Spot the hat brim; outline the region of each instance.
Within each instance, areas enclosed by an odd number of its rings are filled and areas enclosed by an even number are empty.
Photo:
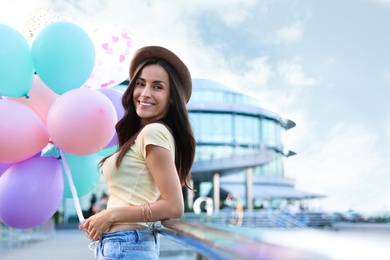
[[[131,61],[130,66],[129,72],[130,80],[132,80],[135,74],[136,70],[142,62],[146,60],[151,58],[155,58],[162,59],[168,62],[177,72],[182,82],[184,88],[185,94],[186,102],[188,102],[191,96],[192,90],[192,82],[190,73],[187,67],[179,57],[175,54],[169,50],[163,47],[157,46],[147,46],[139,49],[135,52]]]

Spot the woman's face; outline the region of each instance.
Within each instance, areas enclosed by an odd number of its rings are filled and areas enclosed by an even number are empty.
[[[140,122],[142,127],[149,123],[153,122],[162,118],[166,115],[170,102],[170,85],[168,73],[166,71],[161,65],[153,64],[143,68],[139,76],[136,80],[136,83],[134,89],[133,96],[136,113],[140,118]]]

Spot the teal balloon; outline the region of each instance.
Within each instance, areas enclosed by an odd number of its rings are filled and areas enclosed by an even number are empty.
[[[26,96],[30,89],[33,81],[34,71],[30,46],[22,34],[13,28],[1,23],[0,25],[0,95],[14,97],[21,97]]]
[[[116,152],[116,151],[118,147],[118,145],[114,145],[114,146],[102,149],[98,152],[99,155],[103,157],[105,157],[111,155]]]
[[[82,28],[75,24],[63,21],[58,21],[45,26],[38,34],[32,45],[32,58],[34,67],[38,75],[43,82],[56,93],[60,95],[70,90],[81,87],[85,83],[92,73],[95,61],[95,50],[94,45],[90,37]]]
[[[85,195],[93,190],[99,182],[101,175],[98,165],[101,157],[97,153],[81,156],[64,153],[65,157],[65,160],[68,165],[77,194],[78,197]],[[64,180],[64,198],[71,198],[73,197],[65,170],[64,165],[64,160],[60,159],[63,168]]]

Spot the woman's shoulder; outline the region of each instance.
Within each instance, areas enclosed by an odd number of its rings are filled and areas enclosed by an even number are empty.
[[[172,134],[170,130],[165,124],[159,122],[156,122],[148,124],[141,130],[141,135],[148,135],[161,134],[165,135],[172,136]]]
[[[152,122],[154,123],[150,123],[145,126],[142,130],[143,131],[149,131],[153,130],[160,131],[169,131],[169,129],[165,124],[158,122]]]
[[[173,136],[171,132],[169,130],[167,126],[161,123],[151,123],[147,125],[141,130],[141,131],[138,137],[139,143],[141,147],[144,147],[150,144],[156,145],[160,146],[165,147],[169,150],[174,150],[175,146],[174,145],[175,141]]]

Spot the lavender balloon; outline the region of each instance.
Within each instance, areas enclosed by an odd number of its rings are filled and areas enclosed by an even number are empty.
[[[0,176],[13,164],[2,163],[0,163]]]
[[[51,157],[34,157],[32,158],[12,165],[3,173],[0,179],[0,220],[6,225],[14,228],[25,229],[34,227],[43,223],[51,218],[58,208],[63,198],[64,184],[61,165],[57,158]]]

